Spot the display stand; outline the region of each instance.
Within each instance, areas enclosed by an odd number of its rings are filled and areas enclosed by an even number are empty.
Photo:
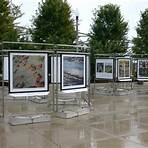
[[[97,91],[93,93],[96,94],[98,94],[97,93],[105,95],[128,95],[132,93],[134,93],[134,87],[137,87],[137,85],[143,84],[143,83],[148,81],[148,61],[147,54],[135,54],[129,55],[125,54],[96,54],[95,57],[98,61],[99,65],[98,63],[98,69],[101,71],[101,67],[108,60],[113,59],[113,74],[112,79],[107,76],[110,76],[105,73],[96,74],[96,75],[94,78],[94,90],[96,90]],[[100,90],[97,86],[97,81],[100,82],[110,82],[109,85],[108,89],[107,86],[103,87],[100,86]],[[96,70],[97,72],[97,67],[96,66]],[[103,59],[102,61],[100,60]]]
[[[34,109],[37,107],[41,108],[43,107],[39,107],[41,103],[42,106],[49,107],[49,97],[52,98],[48,91],[46,92],[41,91],[41,92],[37,90],[36,92],[24,92],[10,93],[12,94],[7,93],[7,89],[4,84],[7,79],[9,85],[9,81],[7,77],[8,73],[10,74],[10,69],[6,69],[7,66],[3,65],[6,63],[6,58],[4,57],[8,57],[8,53],[10,52],[23,54],[25,53],[29,53],[32,57],[30,59],[34,56],[34,59],[38,59],[36,57],[38,57],[44,54],[43,58],[48,58],[44,53],[46,53],[50,56],[54,56],[54,52],[53,49],[55,45],[51,44],[37,43],[15,42],[2,42],[1,59],[3,68],[1,69],[5,71],[2,72],[1,91],[1,95],[0,101],[0,106],[2,101],[2,117],[8,118],[9,123],[12,125],[24,124],[40,122],[50,121],[50,114],[51,110],[47,111],[47,109],[41,109],[44,111],[34,112]],[[10,112],[10,115],[4,113],[8,111],[4,108],[6,108],[10,109],[9,108],[17,108],[18,112]],[[24,109],[28,109],[29,110],[25,112],[27,113],[23,113]],[[46,94],[46,99],[43,99],[44,94],[45,96]],[[8,107],[8,104],[7,103],[12,104]],[[47,75],[44,77],[48,77],[48,73]],[[51,107],[52,109],[53,107],[53,103]],[[35,57],[34,55],[33,54],[36,53]],[[39,65],[37,66],[41,66],[43,65]],[[48,84],[47,82],[47,86],[48,88]],[[28,99],[32,99],[32,101],[30,100]],[[9,58],[8,61],[10,60]],[[34,63],[37,64],[39,63]],[[30,66],[31,68],[31,63]],[[25,96],[25,101],[24,99]],[[38,99],[41,98],[42,98],[42,99]],[[16,105],[14,104],[17,103]],[[33,105],[33,110],[32,108]],[[45,60],[46,63],[46,59]]]
[[[88,79],[84,78],[89,81],[87,83],[86,85],[88,86],[86,88],[82,88],[74,89],[76,88],[69,90],[61,90],[61,87],[62,83],[60,79],[60,85],[58,81],[56,81],[56,83],[54,87],[55,96],[55,100],[56,108],[55,106],[56,115],[57,117],[66,119],[75,117],[86,114],[90,112],[90,83],[89,74],[87,78]],[[58,57],[61,57],[62,54],[75,55],[81,55],[85,54],[85,55],[89,56],[89,53],[85,52],[84,53],[82,48],[80,53],[79,51],[78,53],[78,49],[75,49],[71,48],[73,49],[64,50],[60,49],[62,50],[57,49],[55,53],[57,55],[55,56],[57,60],[56,61],[56,80],[58,80],[59,68],[58,61]],[[60,69],[61,71],[61,66]]]
[[[48,98],[45,96],[33,96],[35,97],[31,97],[29,100],[33,102],[39,104],[41,104],[46,103],[44,104],[48,103]]]
[[[50,79],[50,90],[49,88],[50,93],[46,94],[45,92],[46,97],[44,97],[44,93],[42,92],[34,92],[30,93],[26,92],[21,92],[21,90],[19,90],[20,92],[15,93],[11,93],[11,96],[7,97],[6,95],[6,91],[7,89],[4,84],[6,78],[2,72],[2,76],[1,99],[2,105],[2,112],[1,110],[3,119],[4,117],[8,118],[10,125],[29,124],[40,122],[51,121],[50,114],[52,112],[56,112],[59,117],[66,118],[70,118],[76,116],[78,116],[84,114],[89,113],[90,109],[90,88],[89,75],[87,78],[87,89],[85,88],[80,91],[76,92],[68,92],[68,94],[65,91],[61,92],[60,88],[59,79],[59,64],[58,57],[65,53],[82,54],[86,54],[89,58],[89,54],[90,53],[83,51],[87,49],[82,46],[69,45],[65,45],[59,44],[59,45],[43,43],[37,43],[17,42],[4,42],[0,45],[2,45],[2,50],[1,55],[2,59],[2,63],[4,62],[4,57],[7,56],[8,58],[8,53],[11,52],[18,52],[18,53],[22,52],[27,54],[27,52],[31,52],[30,56],[33,56],[31,55],[34,51],[37,53],[44,53],[44,52],[48,53],[50,57],[56,57],[51,59],[52,60],[52,64],[57,66],[51,66],[53,73],[56,71],[56,74],[53,74],[52,81],[51,83],[51,74],[49,75]],[[7,106],[7,102],[11,102],[15,107],[15,103],[22,104],[21,106],[17,105],[17,109],[23,110],[28,108],[29,112],[24,113],[20,111],[15,113],[11,112],[10,115],[5,114],[5,107]],[[48,111],[40,111],[34,112],[34,108],[31,108],[32,105],[35,106],[39,107],[40,105],[48,107]],[[68,96],[64,101],[66,93]],[[30,108],[27,104],[31,104]],[[24,98],[25,96],[25,100],[20,98]],[[4,64],[1,65],[3,65],[3,70],[4,68]],[[9,80],[7,80],[8,82],[9,84]],[[23,103],[25,102],[25,106]],[[19,102],[16,101],[21,101],[18,103]],[[43,109],[43,107],[40,108]]]
[[[132,68],[132,64],[131,63],[132,59],[128,57],[123,55],[124,54],[97,54],[95,55],[96,61],[96,75],[94,79],[94,84],[95,90],[99,89],[96,87],[96,81],[101,82],[105,82],[103,83],[110,82],[109,85],[111,87],[105,88],[107,87],[100,88],[99,94],[100,93],[101,95],[101,91],[103,94],[114,95],[121,95],[125,94],[121,92],[123,92],[126,90],[131,90],[133,89],[131,73]],[[119,62],[124,62],[125,59],[125,62],[128,62],[129,69],[126,68],[124,64],[122,68],[122,66],[120,63],[120,70],[119,67]],[[105,72],[105,68],[106,70],[109,66],[110,63],[110,68],[112,65],[112,71],[111,73]],[[127,72],[124,70],[128,70],[128,75],[127,77]],[[107,65],[107,67],[104,66]],[[122,71],[123,73],[123,74],[121,73]],[[98,66],[97,64],[98,61]],[[112,59],[112,63],[111,61]],[[102,65],[102,69],[101,67]],[[104,90],[104,94],[103,92]]]

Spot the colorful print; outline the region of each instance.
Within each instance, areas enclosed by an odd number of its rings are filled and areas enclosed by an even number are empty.
[[[128,78],[127,77],[129,78],[130,76],[130,60],[128,59],[119,59],[118,63],[119,73],[118,72],[119,76],[118,77],[122,78],[120,77],[124,78]]]
[[[105,63],[105,72],[108,73],[112,73],[112,63]]]
[[[44,89],[47,82],[47,76],[45,75],[48,75],[47,64],[48,62],[46,61],[48,56],[46,55],[48,54],[30,53],[10,53],[10,72],[11,83],[9,84],[12,84],[11,89],[15,90],[16,91],[24,91],[28,90],[29,91],[33,91],[34,87],[37,90],[41,89]]]
[[[139,70],[138,68],[139,72],[139,77],[141,77],[148,78],[148,60],[139,60]]]

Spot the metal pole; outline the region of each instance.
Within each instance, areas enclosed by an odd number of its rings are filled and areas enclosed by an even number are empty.
[[[54,78],[50,80],[53,81],[52,84],[52,88],[53,102],[53,111],[55,111],[55,83],[54,85],[55,81],[54,77],[55,69],[54,67],[55,63],[55,53],[52,54],[53,59],[52,57],[52,61],[53,65],[52,63],[53,68],[52,66],[53,76],[52,74],[51,78]]]
[[[86,57],[89,57],[87,58],[88,62],[87,61],[88,65],[88,71],[90,71],[86,74],[88,74],[88,81],[87,79],[88,83],[88,104],[90,109],[91,105],[90,96],[91,98],[90,90],[91,92],[90,87],[91,89],[90,76],[91,69],[90,62],[90,55]]]
[[[58,112],[58,54],[56,50],[56,93],[55,91],[56,97],[56,112]]]
[[[116,68],[117,70],[116,65],[116,57],[114,55],[113,64],[113,95],[115,95],[116,91],[116,84],[115,86],[116,80]]]
[[[133,82],[133,63],[132,65],[133,58],[131,56],[130,63],[130,71],[131,83],[131,91],[133,88],[133,84],[132,86]]]
[[[4,111],[5,113],[4,108],[5,103],[4,100],[4,62],[3,58],[4,60],[3,53],[3,43],[1,44],[2,48],[1,52],[2,58],[2,116],[4,119],[4,113],[5,115]]]
[[[41,46],[39,45],[48,46],[55,46],[55,44],[44,43],[40,43],[28,42],[13,42],[5,41],[2,43],[7,44],[16,44],[21,45],[19,44],[24,45],[38,45]],[[78,46],[80,48],[83,46],[74,45],[60,44],[56,44],[56,46],[61,47],[72,47],[76,48]],[[69,50],[68,48],[67,50]]]
[[[78,26],[79,18],[77,14],[76,16],[76,41],[77,51],[78,53],[78,37],[79,39],[78,34]]]

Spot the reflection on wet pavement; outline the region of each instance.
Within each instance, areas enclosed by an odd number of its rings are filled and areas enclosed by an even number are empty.
[[[49,112],[50,108],[48,104],[36,104],[27,100],[5,100],[5,110],[6,116],[4,120],[0,119],[0,148],[147,148],[148,146],[148,95],[144,93],[136,94],[138,93],[128,93],[128,95],[103,95],[95,92],[95,94],[92,94],[92,103],[91,112],[88,114],[73,118],[69,119],[64,119],[56,118],[53,113],[51,122],[49,122],[34,124],[14,126],[10,126],[7,122],[7,116],[11,114],[11,113],[18,114]],[[144,86],[146,92],[148,86]],[[139,92],[143,92],[140,89]],[[133,90],[136,91],[137,88]]]

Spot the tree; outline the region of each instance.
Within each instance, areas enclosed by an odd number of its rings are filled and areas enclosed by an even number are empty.
[[[17,6],[12,3],[12,1],[6,0],[0,0],[0,42],[5,41],[17,41],[19,37],[19,28],[17,27],[17,23],[15,23],[15,22],[18,18],[22,16],[20,9],[21,6]],[[0,74],[2,71],[2,57],[0,57]],[[0,49],[0,51],[2,47],[1,45]]]
[[[45,0],[45,2],[42,1],[39,5],[38,12],[37,10],[36,15],[33,20],[33,25],[34,25],[31,32],[33,41],[38,42],[59,43],[62,44],[72,44],[75,39],[76,35],[74,24],[74,22],[71,18],[71,12],[70,7],[67,2],[66,0],[65,1],[61,0]]]
[[[144,54],[147,53],[148,55],[148,9],[144,9],[146,10],[143,12],[141,12],[141,16],[140,20],[136,29],[137,33],[137,38],[136,36],[133,40],[133,43],[134,45],[132,49],[134,53],[140,54]]]
[[[0,0],[0,41],[5,41],[3,40],[12,41],[17,41],[19,32],[18,33],[18,28],[17,28],[15,23],[16,19],[22,16],[20,9],[20,6],[18,6],[14,5],[11,1],[7,0]]]
[[[121,14],[119,6],[111,4],[106,4],[108,5],[102,6],[97,10],[96,8],[94,14],[93,25],[91,25],[91,30],[89,36],[90,36],[89,41],[91,52],[91,64],[95,65],[95,61],[94,54],[111,53],[122,53],[126,51],[127,49],[127,40],[128,24],[129,23],[125,22]],[[91,72],[92,70],[92,74],[94,74],[94,67],[92,67]]]

